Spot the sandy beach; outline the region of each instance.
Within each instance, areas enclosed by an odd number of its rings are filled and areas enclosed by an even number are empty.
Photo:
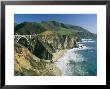
[[[54,53],[53,54],[53,59],[52,57],[53,62],[55,62],[64,55],[65,51],[66,53],[68,49],[63,49],[65,50],[59,50],[58,52]]]

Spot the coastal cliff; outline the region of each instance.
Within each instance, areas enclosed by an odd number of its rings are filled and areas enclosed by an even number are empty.
[[[21,45],[17,43],[15,43],[14,46],[15,46],[14,51],[14,72],[15,76],[57,76],[61,75],[61,71],[56,67],[54,63],[46,62],[45,62],[41,60],[30,52],[28,49]]]
[[[33,75],[40,76],[44,76],[48,75],[52,76],[61,75],[61,71],[57,68],[53,62],[58,60],[68,49],[73,49],[71,48],[77,47],[77,42],[84,38],[90,39],[96,39],[96,34],[94,34],[85,29],[78,26],[74,26],[61,23],[54,21],[48,21],[46,22],[44,21],[40,23],[32,22],[26,22],[18,24],[14,27],[15,29],[14,35],[15,34],[17,38],[15,38],[15,48],[14,52],[15,58],[14,65],[15,75],[30,75],[35,76]]]

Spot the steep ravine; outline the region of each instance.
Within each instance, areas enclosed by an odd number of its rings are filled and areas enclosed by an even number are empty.
[[[39,35],[33,39],[26,43],[26,39],[22,38],[17,42],[19,43],[26,47],[26,49],[27,47],[29,51],[37,57],[42,60],[52,60],[53,58],[53,52],[54,54],[57,53],[59,51],[67,49],[70,49],[77,46],[76,44],[77,38],[72,35],[58,35],[58,34],[51,36],[50,34],[46,35],[41,34]]]
[[[17,76],[59,76],[61,75],[61,71],[58,69],[54,63],[46,62],[45,62],[42,60],[41,60],[30,52],[28,49],[21,45],[17,43],[15,43],[14,46],[15,46],[14,51],[14,75]]]

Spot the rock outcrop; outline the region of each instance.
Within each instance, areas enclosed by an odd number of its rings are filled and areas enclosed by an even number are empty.
[[[50,35],[52,34],[43,35],[43,33],[42,33],[39,35],[42,41],[48,44],[50,48],[51,48],[53,52],[56,52],[57,50],[70,49],[77,46],[76,44],[77,40],[77,36],[76,38],[75,36],[70,34],[71,35],[62,35],[58,34]],[[45,31],[45,33],[46,33],[46,32]]]

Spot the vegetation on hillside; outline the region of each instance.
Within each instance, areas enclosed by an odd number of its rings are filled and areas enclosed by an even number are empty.
[[[96,39],[96,37],[97,35],[92,33],[85,29],[79,26],[75,26],[62,23],[61,23],[54,21],[43,21],[39,23],[35,22],[24,22],[19,24],[15,23],[14,26],[14,35],[32,35],[36,36],[32,38],[21,37],[18,42],[15,39],[14,46],[14,72],[15,76],[57,76],[61,75],[61,71],[57,68],[53,62],[53,57],[56,61],[57,59],[55,58],[60,58],[61,55],[63,55],[63,50],[61,53],[61,50],[70,49],[74,48],[72,47],[77,47],[77,41],[80,41],[80,39],[87,38]],[[49,59],[49,63],[48,61]]]
[[[28,49],[21,45],[15,42],[14,47],[15,45],[14,50],[14,72],[15,76],[52,76],[61,75],[61,73],[59,69],[55,66],[55,64],[49,62],[45,62],[42,60],[41,60],[30,52]]]

